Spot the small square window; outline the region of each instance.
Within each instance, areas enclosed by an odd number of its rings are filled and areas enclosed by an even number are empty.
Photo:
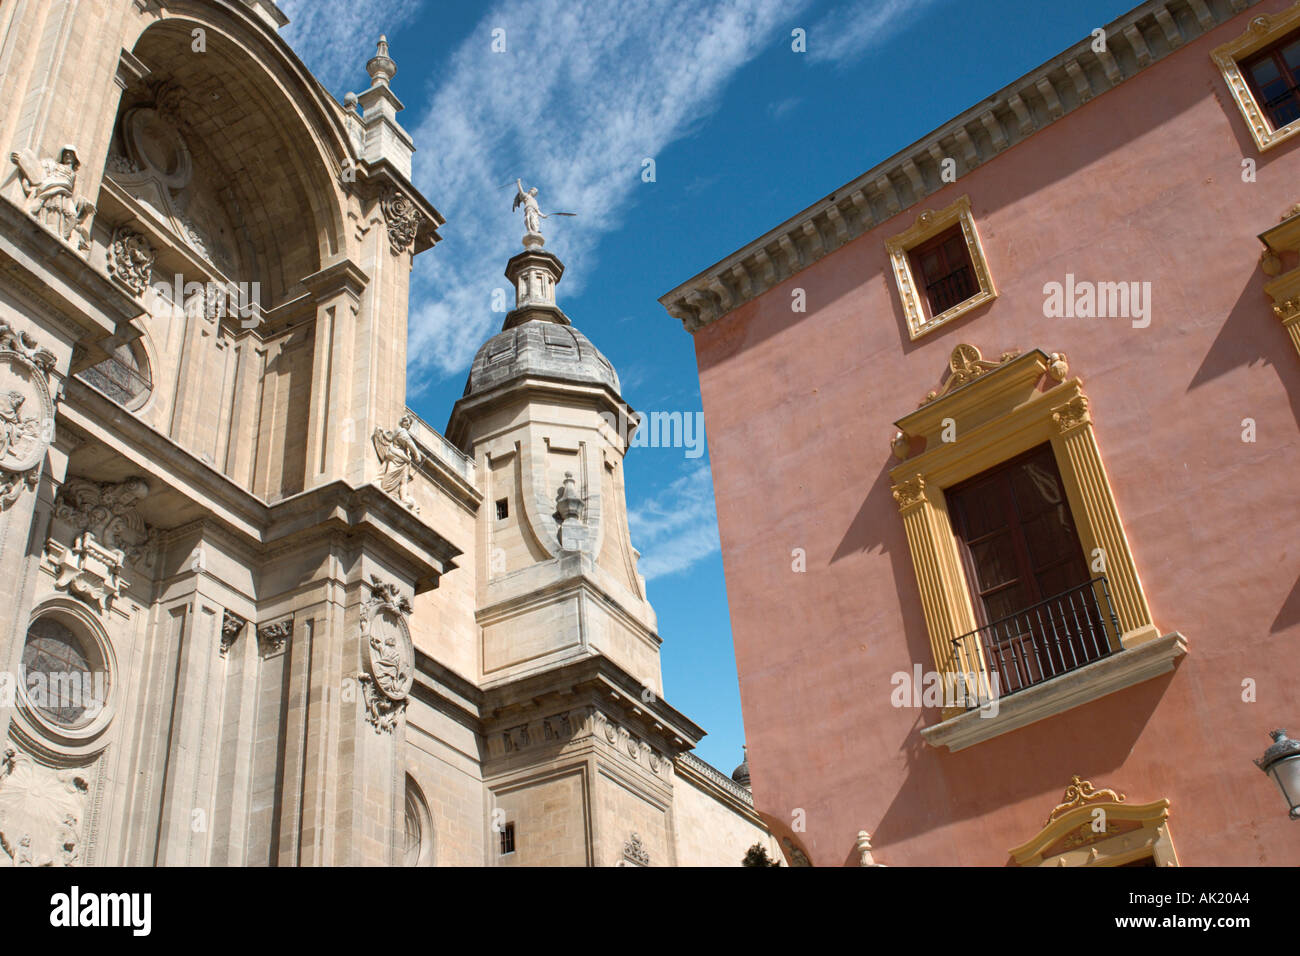
[[[1241,68],[1259,105],[1275,131],[1300,118],[1300,31],[1293,31],[1287,37],[1242,61]]]
[[[915,339],[997,297],[971,212],[969,198],[964,196],[943,209],[924,211],[909,229],[886,242],[898,285],[910,338]]]
[[[513,822],[507,822],[500,834],[499,842],[500,850],[500,855],[507,855],[515,852],[515,826]]]
[[[1241,35],[1215,49],[1211,55],[1245,120],[1258,149],[1266,150],[1300,133],[1300,2],[1275,14],[1255,17]]]
[[[509,510],[508,499],[503,498],[496,501],[496,514],[497,520],[505,520],[509,515]]]
[[[975,279],[973,264],[959,223],[940,235],[909,252],[914,277],[925,296],[929,320],[962,303],[978,293],[979,287]]]

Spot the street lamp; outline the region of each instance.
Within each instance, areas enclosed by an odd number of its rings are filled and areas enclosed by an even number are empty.
[[[1300,820],[1300,741],[1288,738],[1285,729],[1278,729],[1270,733],[1274,743],[1267,749],[1262,757],[1254,760],[1258,767],[1275,781],[1288,805],[1290,818],[1294,820]]]

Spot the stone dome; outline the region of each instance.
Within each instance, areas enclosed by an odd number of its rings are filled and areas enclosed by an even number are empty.
[[[750,774],[747,757],[747,746],[743,750],[744,759],[741,764],[733,771],[732,776],[733,781],[747,788],[751,788]]]
[[[510,381],[528,376],[591,384],[604,384],[620,394],[620,383],[613,366],[585,335],[570,325],[538,318],[505,329],[485,342],[474,358],[464,395],[483,392]]]

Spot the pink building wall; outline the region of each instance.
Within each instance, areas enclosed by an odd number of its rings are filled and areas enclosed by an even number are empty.
[[[1300,200],[1300,147],[1295,140],[1260,154],[1209,53],[1240,34],[1253,16],[1291,5],[1268,1],[1217,28],[695,334],[756,804],[778,828],[803,809],[807,831],[796,834],[817,866],[856,862],[855,834],[870,830],[877,861],[892,865],[1005,864],[1010,850],[1036,834],[1074,773],[1142,802],[1170,798],[1170,831],[1182,865],[1300,864],[1300,825],[1290,824],[1277,788],[1250,762],[1268,746],[1267,730],[1300,721],[1300,551],[1297,482],[1300,471],[1300,357],[1270,309],[1257,236]],[[938,710],[891,707],[891,674],[933,664],[911,558],[889,477],[893,424],[938,384],[954,345],[973,343],[990,359],[1009,349],[1064,351],[1090,398],[1096,435],[1157,627],[1185,634],[1189,649],[1173,672],[956,753],[925,744],[918,731],[940,719]],[[926,208],[939,209],[968,194],[999,296],[996,301],[912,343],[884,244]],[[1152,282],[1152,325],[1136,330],[1127,319],[1044,319],[1044,285],[1069,273],[1082,280]],[[794,288],[807,290],[807,314],[790,311]],[[1259,163],[1256,183],[1241,179],[1246,156]],[[796,547],[807,551],[807,573],[791,571]],[[1257,442],[1242,442],[1244,418],[1255,419]],[[1241,701],[1246,677],[1257,682],[1257,702]]]

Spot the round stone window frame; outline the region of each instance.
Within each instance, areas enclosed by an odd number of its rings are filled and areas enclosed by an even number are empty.
[[[101,621],[88,609],[79,603],[68,599],[56,599],[44,603],[34,610],[28,622],[18,654],[17,679],[14,696],[16,716],[36,738],[70,755],[98,751],[104,745],[96,743],[112,722],[115,713],[117,665],[114,649]],[[107,694],[99,713],[83,724],[72,726],[59,723],[36,707],[27,695],[26,671],[22,662],[31,628],[39,619],[50,617],[68,629],[81,644],[92,674],[102,670],[106,674]]]

